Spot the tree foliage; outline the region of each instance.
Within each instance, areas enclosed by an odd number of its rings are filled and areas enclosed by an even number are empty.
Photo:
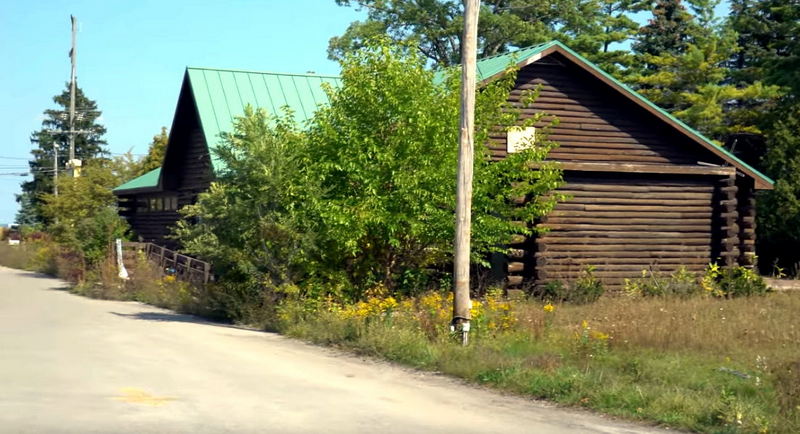
[[[234,134],[227,136],[218,154],[229,168],[186,214],[201,221],[198,225],[182,222],[178,233],[192,252],[208,254],[223,250],[228,257],[253,257],[247,268],[272,282],[301,282],[305,291],[315,292],[315,281],[336,282],[342,294],[357,298],[364,289],[377,286],[409,292],[423,285],[430,269],[445,266],[452,256],[459,105],[456,69],[441,82],[425,66],[425,59],[417,53],[384,45],[371,45],[346,55],[342,61],[342,85],[338,90],[328,89],[330,105],[320,109],[302,132],[286,117],[271,118],[252,112],[237,121]],[[495,251],[515,233],[530,233],[528,228],[514,224],[510,220],[531,221],[553,208],[557,197],[544,195],[561,183],[560,170],[546,163],[540,170],[531,170],[528,163],[541,161],[552,146],[543,133],[531,147],[500,162],[490,163],[486,143],[491,127],[517,124],[519,114],[506,103],[515,73],[488,86],[478,93],[473,234],[473,259],[485,262],[486,254]],[[520,208],[508,202],[511,195],[533,198]]]
[[[42,215],[50,222],[47,229],[61,245],[81,254],[86,264],[94,264],[105,257],[112,241],[116,238],[124,238],[128,228],[127,223],[118,216],[115,197],[111,190],[120,184],[121,178],[112,169],[109,160],[96,160],[89,162],[82,172],[82,176],[77,178],[67,177],[58,178],[59,196],[47,193],[42,195]]]
[[[148,153],[139,162],[133,177],[140,176],[162,166],[166,152],[169,138],[168,132],[166,127],[161,127],[160,133],[154,136],[151,143],[148,148]]]
[[[694,16],[688,12],[678,0],[661,0],[656,6],[653,19],[642,29],[640,39],[632,46],[637,59],[636,66],[628,70],[626,79],[641,93],[660,106],[711,138],[724,142],[731,134],[744,133],[761,133],[761,121],[764,113],[773,106],[779,95],[779,88],[759,81],[744,82],[731,80],[730,60],[742,49],[737,44],[735,32],[719,24],[713,12],[716,2],[693,3]]]
[[[69,137],[67,132],[69,128],[68,112],[69,102],[69,83],[61,94],[52,98],[58,108],[45,110],[41,129],[32,133],[30,141],[36,147],[31,151],[32,159],[29,164],[33,179],[22,184],[22,193],[16,197],[21,208],[17,217],[18,221],[33,224],[48,223],[41,209],[43,204],[42,195],[53,192],[54,148],[58,148],[58,169],[62,172],[69,157]],[[96,102],[87,98],[80,87],[76,87],[76,112],[75,129],[82,133],[75,135],[75,156],[87,163],[94,159],[106,157],[107,153],[103,136],[107,129],[97,122],[101,114],[98,108]]]
[[[614,67],[627,62],[625,52],[612,44],[623,42],[633,34],[637,27],[631,16],[646,4],[641,0],[492,0],[482,2],[479,21],[479,56],[483,57],[505,52],[514,47],[523,47],[558,39],[568,43],[575,49],[594,58],[603,66]],[[444,67],[457,64],[460,58],[463,6],[460,0],[433,0],[427,1],[405,0],[386,1],[382,0],[337,0],[338,5],[367,9],[367,19],[351,24],[343,35],[331,39],[329,46],[329,58],[338,59],[362,46],[366,41],[377,36],[387,36],[396,42],[412,47],[437,66]]]

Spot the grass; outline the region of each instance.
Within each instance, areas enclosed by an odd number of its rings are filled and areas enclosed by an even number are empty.
[[[773,293],[766,296],[736,299],[693,298],[683,299],[605,297],[593,304],[578,306],[558,305],[552,313],[544,312],[541,303],[530,301],[510,302],[497,298],[484,302],[475,323],[471,346],[464,348],[456,344],[446,329],[449,304],[445,297],[438,296],[439,306],[433,310],[429,295],[382,310],[379,301],[354,306],[286,304],[282,311],[281,332],[320,344],[333,345],[419,368],[436,371],[519,394],[597,410],[612,415],[701,432],[800,432],[800,320],[800,294]]]

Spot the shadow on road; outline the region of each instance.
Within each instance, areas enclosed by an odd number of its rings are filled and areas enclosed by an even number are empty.
[[[219,322],[215,322],[192,315],[169,312],[146,312],[146,311],[129,314],[111,311],[111,314],[121,317],[138,320],[161,322],[177,322],[207,325],[251,331],[263,331],[255,329],[239,326],[234,324]]]

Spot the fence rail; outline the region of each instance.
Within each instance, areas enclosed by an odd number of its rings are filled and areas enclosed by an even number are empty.
[[[163,272],[173,274],[179,279],[194,283],[207,283],[213,279],[211,272],[211,264],[185,255],[180,254],[174,251],[152,243],[132,242],[122,242],[123,251],[130,251],[143,252],[146,258],[158,265]]]

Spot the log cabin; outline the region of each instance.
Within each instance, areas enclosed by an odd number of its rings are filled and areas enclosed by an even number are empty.
[[[752,266],[755,260],[755,190],[772,189],[772,180],[660,108],[558,41],[554,41],[508,53],[478,60],[478,79],[484,84],[504,74],[512,64],[519,69],[509,100],[527,116],[544,111],[560,121],[550,132],[550,139],[560,144],[547,158],[560,162],[566,182],[559,190],[571,197],[536,224],[549,230],[541,236],[515,239],[504,265],[508,287],[539,285],[554,280],[573,280],[590,264],[609,289],[621,288],[625,278],[638,277],[644,268],[670,272],[682,266],[693,272],[701,272],[707,263]],[[142,240],[170,244],[164,237],[178,217],[177,208],[195,201],[198,193],[208,188],[220,163],[209,152],[218,141],[220,132],[230,131],[234,117],[241,114],[246,103],[275,112],[284,105],[293,109],[299,120],[308,119],[318,105],[328,102],[321,84],[338,85],[337,77],[265,73],[188,68],[184,78],[163,166],[115,189],[122,213]],[[491,136],[489,144],[492,158],[501,159],[516,149],[519,137],[535,133],[535,126],[527,131],[502,132]],[[540,95],[531,106],[522,104],[524,92],[538,87]]]

